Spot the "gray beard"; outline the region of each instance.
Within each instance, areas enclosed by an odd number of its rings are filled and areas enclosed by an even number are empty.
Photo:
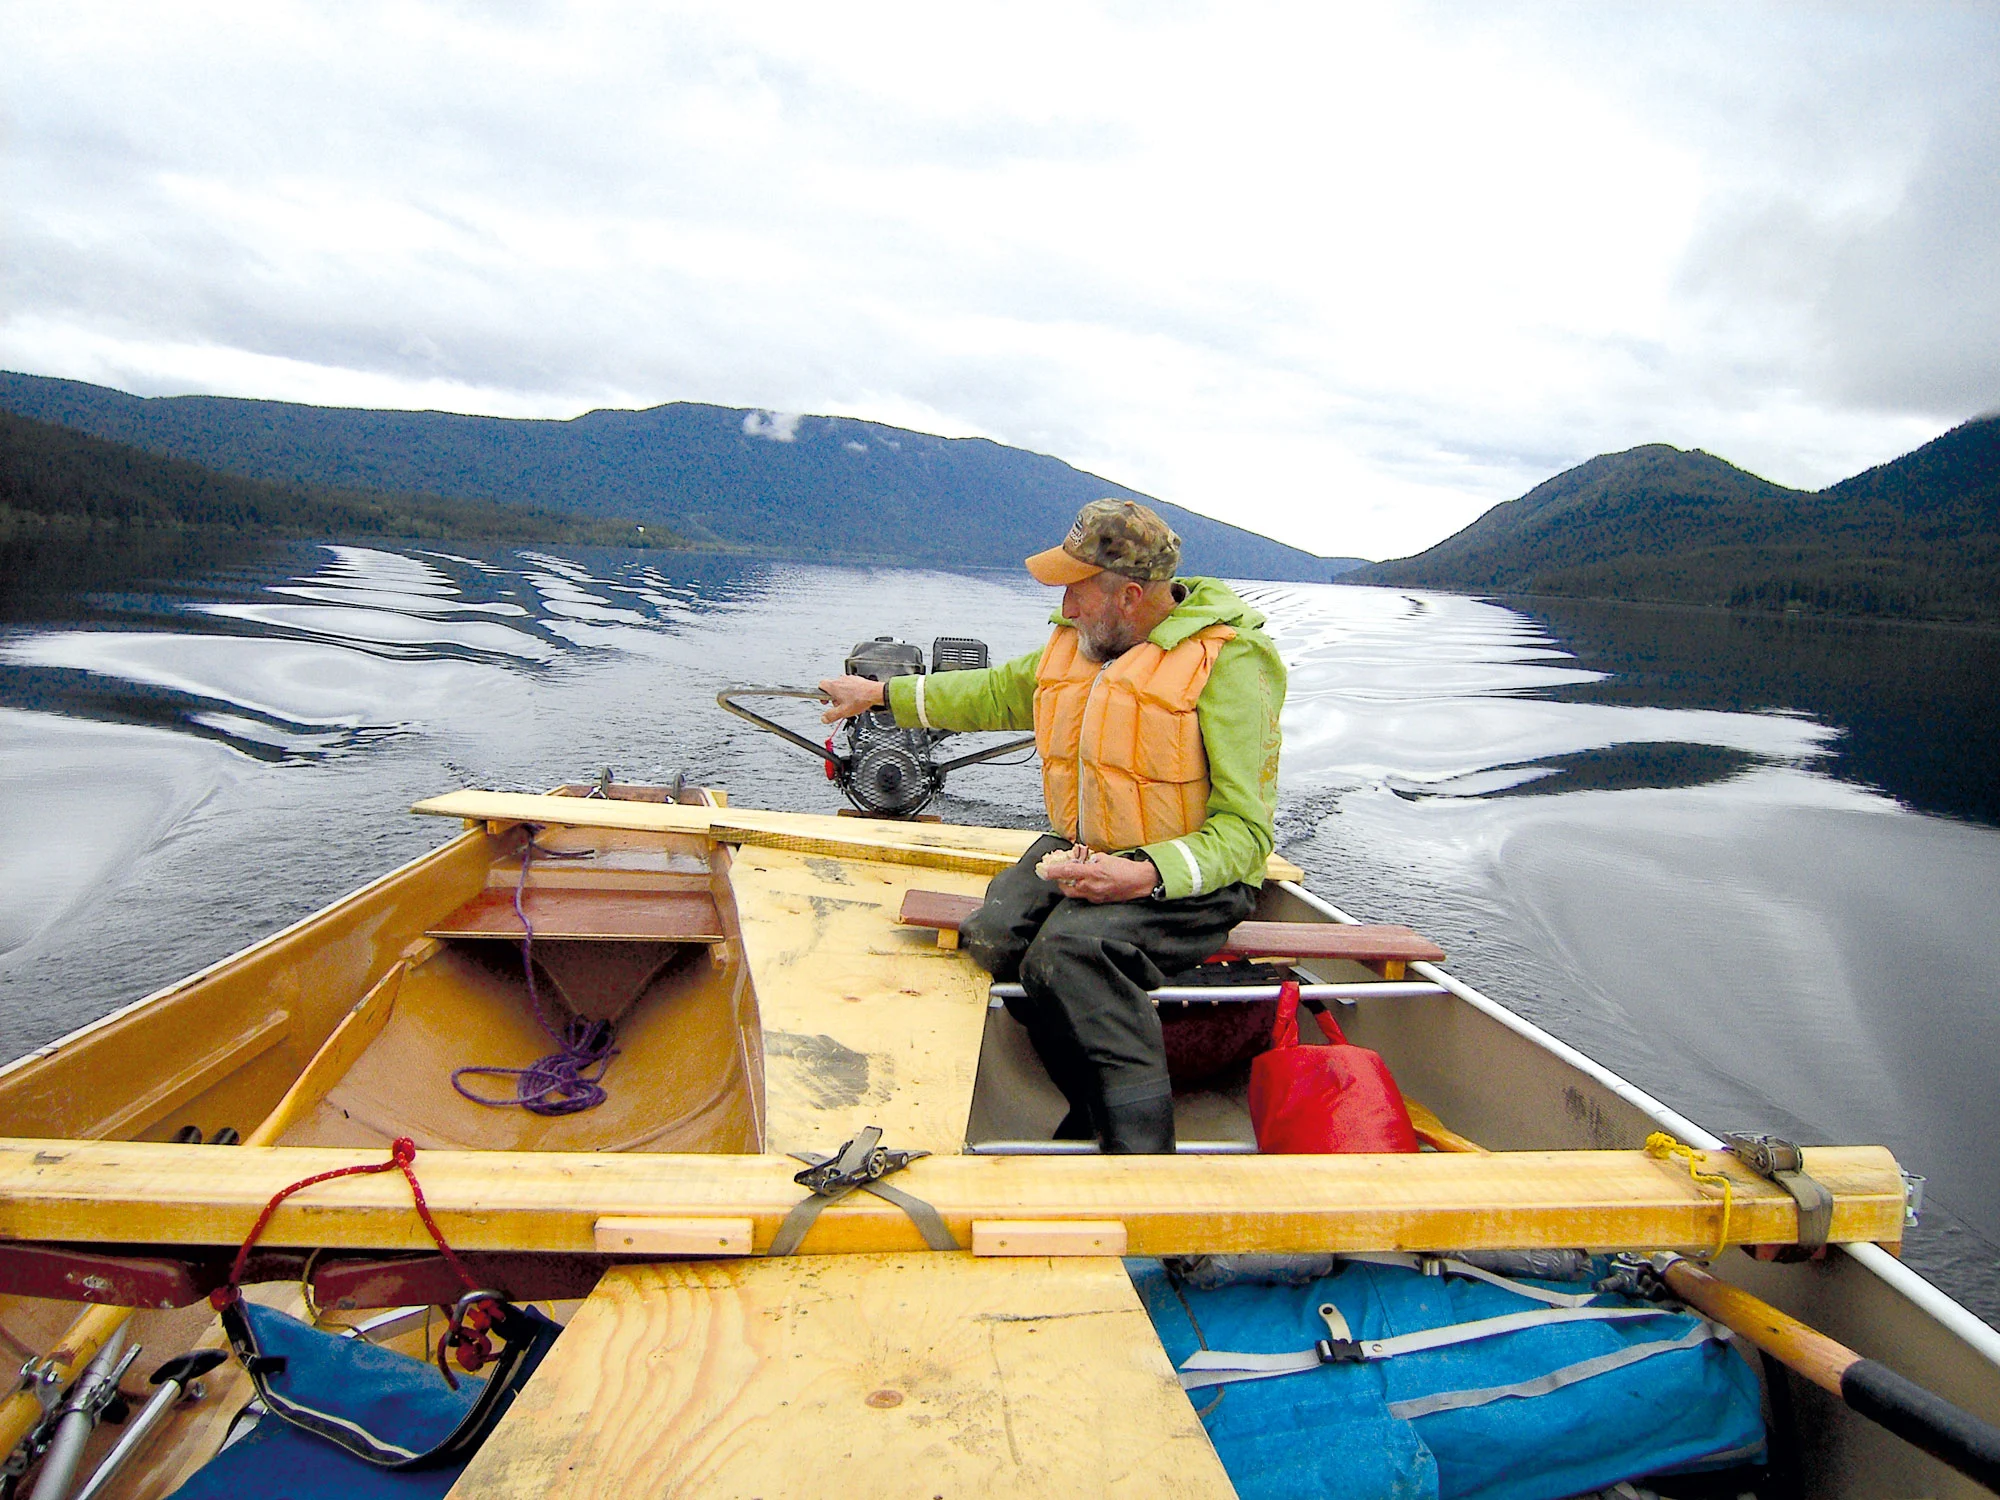
[[[1138,643],[1137,638],[1128,638],[1125,632],[1114,628],[1110,634],[1100,635],[1079,624],[1077,630],[1080,653],[1089,661],[1103,665],[1115,660]]]

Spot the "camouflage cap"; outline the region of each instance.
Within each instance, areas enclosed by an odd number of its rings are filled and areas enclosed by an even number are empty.
[[[1106,570],[1144,583],[1172,579],[1180,560],[1180,540],[1159,515],[1138,502],[1108,498],[1085,504],[1063,544],[1026,559],[1027,570],[1039,581],[1049,586],[1068,586]]]

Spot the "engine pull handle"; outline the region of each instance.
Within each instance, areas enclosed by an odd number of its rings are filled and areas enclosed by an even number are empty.
[[[848,763],[848,757],[808,738],[734,701],[736,697],[766,697],[802,699],[823,703],[829,701],[827,695],[817,690],[741,687],[720,691],[715,699],[721,708],[795,745],[823,763],[831,761],[844,770]]]

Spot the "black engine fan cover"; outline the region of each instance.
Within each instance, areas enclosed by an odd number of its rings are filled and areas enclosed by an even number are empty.
[[[840,779],[843,791],[860,810],[880,816],[905,817],[922,810],[941,789],[942,777],[929,758],[936,735],[923,729],[903,729],[878,721],[887,717],[871,711],[848,722],[849,760]]]

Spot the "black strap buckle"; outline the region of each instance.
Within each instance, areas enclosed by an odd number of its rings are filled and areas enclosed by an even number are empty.
[[[839,1148],[832,1157],[795,1174],[794,1181],[823,1197],[836,1198],[901,1169],[913,1161],[931,1154],[923,1150],[906,1151],[888,1150],[880,1145],[883,1133],[880,1127],[868,1126]]]
[[[1321,1364],[1358,1363],[1367,1361],[1359,1341],[1350,1339],[1323,1339],[1316,1341],[1315,1352]]]
[[[1777,1255],[1780,1260],[1803,1259],[1822,1249],[1827,1243],[1834,1203],[1832,1192],[1805,1172],[1801,1147],[1789,1140],[1769,1133],[1737,1132],[1724,1134],[1725,1147],[1755,1172],[1785,1189],[1798,1205],[1798,1244]]]
[[[1733,1132],[1724,1134],[1723,1139],[1728,1150],[1761,1176],[1774,1179],[1779,1172],[1799,1172],[1803,1170],[1802,1150],[1792,1141],[1770,1133]]]
[[[882,1129],[869,1125],[829,1157],[821,1159],[793,1153],[808,1166],[794,1176],[795,1182],[809,1189],[811,1195],[794,1206],[776,1232],[765,1254],[776,1257],[794,1253],[822,1209],[859,1189],[901,1208],[913,1221],[930,1249],[955,1251],[962,1248],[932,1205],[881,1182],[882,1178],[932,1153],[922,1150],[891,1150],[881,1147]]]

